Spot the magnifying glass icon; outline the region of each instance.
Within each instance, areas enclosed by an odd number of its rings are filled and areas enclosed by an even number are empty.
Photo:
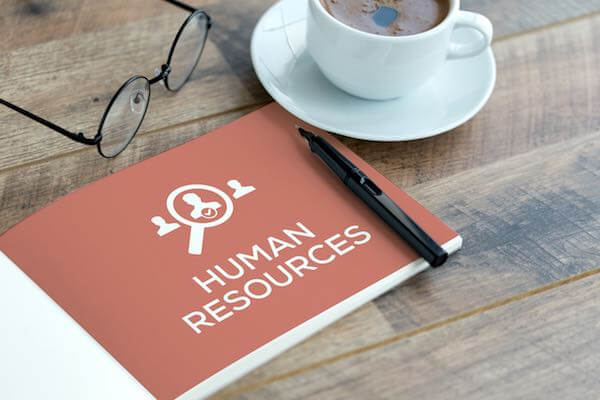
[[[212,186],[200,184],[192,184],[177,188],[168,195],[166,202],[167,210],[175,220],[182,224],[191,227],[188,250],[189,254],[196,255],[201,255],[203,249],[204,229],[220,225],[227,221],[233,213],[233,202],[229,196],[224,192]],[[224,212],[218,219],[199,222],[185,218],[178,213],[175,207],[175,200],[183,193],[193,191],[207,191],[215,194],[223,200]]]

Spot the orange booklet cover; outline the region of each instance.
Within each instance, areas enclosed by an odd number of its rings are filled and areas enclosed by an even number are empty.
[[[337,319],[428,267],[413,250],[342,184],[308,148],[293,126],[301,123],[274,103],[214,132],[75,191],[12,228],[0,237],[0,250],[12,262],[88,334],[147,390],[147,398],[200,398],[210,394]],[[460,236],[337,141],[327,137],[448,251],[453,253],[461,246]],[[60,371],[62,361],[58,358],[54,366]],[[25,323],[16,317],[13,325]]]

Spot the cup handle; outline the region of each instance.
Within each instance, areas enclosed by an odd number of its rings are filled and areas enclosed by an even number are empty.
[[[475,56],[481,53],[489,47],[492,41],[493,35],[493,28],[492,24],[488,18],[480,14],[460,10],[454,29],[466,28],[475,29],[481,34],[480,38],[469,43],[459,43],[451,42],[448,54],[448,59],[456,59]]]

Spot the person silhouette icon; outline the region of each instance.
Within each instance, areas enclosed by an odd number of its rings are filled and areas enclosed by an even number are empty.
[[[207,202],[203,202],[200,196],[195,193],[186,193],[182,198],[184,202],[193,207],[193,209],[189,215],[194,219],[198,219],[202,217],[204,218],[211,219],[215,218],[218,214],[218,209],[221,208],[221,204],[215,201]]]
[[[163,217],[159,216],[155,216],[151,218],[151,222],[158,227],[157,234],[157,235],[161,237],[166,235],[172,232],[180,227],[180,224],[176,223],[167,223]]]
[[[233,198],[238,199],[256,190],[257,189],[253,186],[242,186],[242,184],[237,180],[233,179],[228,181],[227,184],[230,188],[234,190]]]

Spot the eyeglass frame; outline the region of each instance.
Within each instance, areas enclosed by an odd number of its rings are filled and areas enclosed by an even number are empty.
[[[172,92],[177,92],[187,83],[193,73],[190,72],[183,83],[177,88],[169,88],[168,77],[171,71],[171,63],[174,52],[180,37],[182,33],[192,19],[199,15],[203,15],[206,19],[207,23],[206,32],[199,54],[191,70],[194,71],[202,55],[210,29],[212,26],[212,19],[208,13],[203,10],[195,8],[177,0],[162,0],[190,12],[190,14],[182,24],[177,33],[172,43],[167,59],[166,63],[161,66],[160,71],[156,76],[150,79],[141,75],[135,75],[131,77],[124,83],[121,86],[113,96],[105,110],[99,125],[98,131],[93,138],[86,137],[83,132],[74,133],[39,116],[31,112],[0,98],[0,104],[5,106],[53,130],[74,141],[85,145],[96,146],[99,154],[103,157],[109,159],[115,158],[125,150],[135,137],[144,120],[147,111],[151,96],[151,86],[159,82],[164,82],[166,89]],[[121,150],[112,156],[108,156],[103,153],[100,145],[103,137],[102,132],[105,122],[113,104],[122,92],[129,84],[138,79],[145,79],[148,83],[148,101],[143,114],[138,125],[135,130]]]

